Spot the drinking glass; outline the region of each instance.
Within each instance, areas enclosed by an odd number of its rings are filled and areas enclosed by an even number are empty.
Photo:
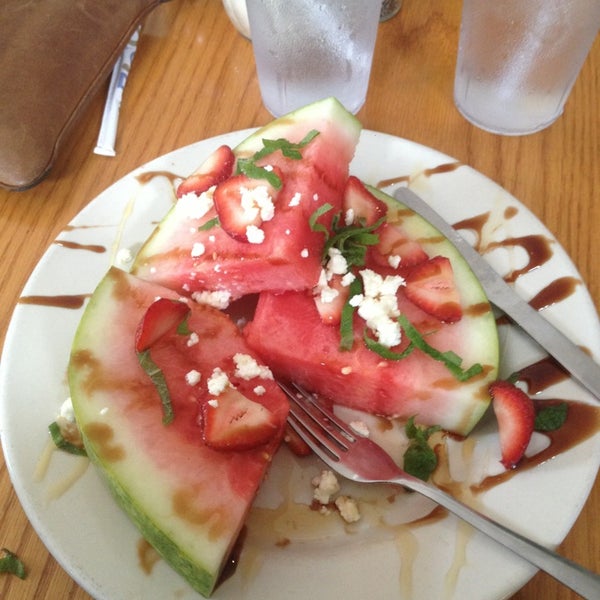
[[[345,0],[341,2],[329,0],[246,0],[261,94],[266,108],[275,116],[280,116],[302,106],[333,95],[352,113],[356,113],[365,103],[382,3],[372,0]]]

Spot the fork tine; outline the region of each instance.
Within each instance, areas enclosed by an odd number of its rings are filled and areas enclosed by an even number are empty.
[[[290,400],[290,413],[288,419],[289,423],[297,432],[323,460],[333,460],[337,462],[355,440],[354,436],[345,424],[328,411],[319,406],[313,396],[296,384],[288,384],[277,382]]]
[[[347,441],[354,442],[356,438],[355,434],[347,424],[336,416],[333,412],[324,408],[316,399],[315,395],[309,392],[296,383],[290,385],[296,390],[298,399],[302,398],[303,400],[320,413],[321,419],[312,415],[315,420],[331,430],[331,434],[336,436],[340,443]],[[338,430],[344,437],[338,437]]]

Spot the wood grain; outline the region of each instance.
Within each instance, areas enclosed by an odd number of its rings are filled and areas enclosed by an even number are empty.
[[[3,343],[10,317],[25,282],[47,248],[69,221],[101,191],[136,167],[164,153],[214,135],[264,124],[271,119],[261,102],[250,43],[234,31],[218,0],[180,0],[162,5],[146,20],[121,109],[116,159],[93,155],[106,91],[100,92],[63,148],[50,176],[36,187],[21,193],[0,190],[0,263],[2,271],[0,314],[0,347]],[[368,100],[358,115],[366,128],[400,136],[439,150],[471,166],[506,188],[547,225],[574,261],[588,287],[596,307],[600,306],[600,239],[594,228],[600,221],[600,202],[595,200],[600,186],[600,38],[596,42],[568,101],[564,115],[545,131],[525,137],[499,137],[474,128],[460,116],[451,99],[460,15],[459,0],[406,0],[399,15],[380,26]],[[25,581],[0,574],[0,598],[50,600],[61,598],[81,600],[90,598],[51,557],[29,523],[12,488],[5,463],[0,458],[0,545],[20,554],[30,573]],[[600,512],[600,485],[597,481],[582,513],[558,551],[588,567],[600,572],[600,537],[596,517]],[[577,598],[545,574],[539,574],[513,597],[517,600],[568,600]]]

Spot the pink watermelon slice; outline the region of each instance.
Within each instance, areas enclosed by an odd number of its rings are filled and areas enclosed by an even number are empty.
[[[225,314],[211,307],[190,302],[191,312],[187,322],[188,334],[173,332],[162,337],[152,350],[152,359],[162,372],[169,390],[174,416],[171,424],[163,425],[163,411],[157,389],[138,361],[135,349],[136,327],[156,297],[179,298],[176,294],[153,283],[146,282],[113,268],[100,283],[82,319],[73,345],[69,373],[72,401],[88,454],[104,476],[115,497],[146,538],[175,570],[182,574],[196,590],[205,595],[210,595],[242,527],[251,503],[283,434],[287,412],[287,402],[274,380],[257,377],[243,378],[235,374],[234,355],[252,355],[237,328]],[[238,393],[266,408],[274,416],[277,427],[269,442],[245,451],[215,450],[204,443],[199,418],[211,397],[207,390],[207,382],[216,367],[227,374]]]
[[[281,150],[277,150],[256,161],[256,165],[279,169],[282,186],[277,195],[273,218],[263,223],[264,240],[257,244],[232,238],[220,225],[203,230],[203,226],[218,216],[214,207],[199,217],[198,207],[204,201],[211,203],[212,192],[207,192],[200,198],[192,194],[182,197],[139,252],[132,270],[133,274],[188,294],[198,291],[226,291],[232,299],[267,289],[278,291],[306,289],[316,284],[319,275],[323,237],[309,227],[309,217],[321,206],[327,203],[335,209],[330,214],[339,210],[350,163],[359,137],[361,124],[334,99],[328,99],[276,120],[251,136],[234,150],[238,163],[265,149],[265,138],[276,144],[280,140],[299,145],[312,130],[319,134],[299,149],[302,159],[286,157]]]
[[[485,295],[476,277],[451,243],[419,216],[379,191],[370,189],[374,195],[388,204],[387,225],[401,228],[402,236],[419,245],[419,255],[449,257],[453,269],[455,284],[460,293],[462,319],[453,323],[443,322],[424,311],[406,297],[405,286],[398,287],[397,300],[400,311],[431,346],[441,352],[451,351],[460,357],[464,370],[475,364],[481,365],[481,372],[465,381],[460,381],[438,360],[418,349],[400,360],[386,360],[366,347],[363,342],[364,320],[354,316],[354,344],[352,350],[340,350],[340,327],[325,324],[317,311],[313,292],[261,293],[253,320],[244,329],[246,340],[279,377],[293,380],[339,404],[373,414],[404,419],[414,417],[420,423],[440,426],[446,430],[464,435],[468,434],[484,413],[490,402],[488,386],[496,377],[499,357],[495,319]],[[385,274],[400,272],[377,264],[372,252],[366,266]],[[409,345],[405,335],[401,345],[394,349],[399,353]],[[411,260],[415,253],[413,249],[405,259]]]

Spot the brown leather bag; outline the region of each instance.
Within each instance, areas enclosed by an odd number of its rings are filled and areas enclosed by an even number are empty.
[[[164,0],[1,0],[0,5],[0,185],[15,190],[27,189],[38,183],[50,170],[62,143],[90,100],[109,76],[114,64],[143,17]]]

